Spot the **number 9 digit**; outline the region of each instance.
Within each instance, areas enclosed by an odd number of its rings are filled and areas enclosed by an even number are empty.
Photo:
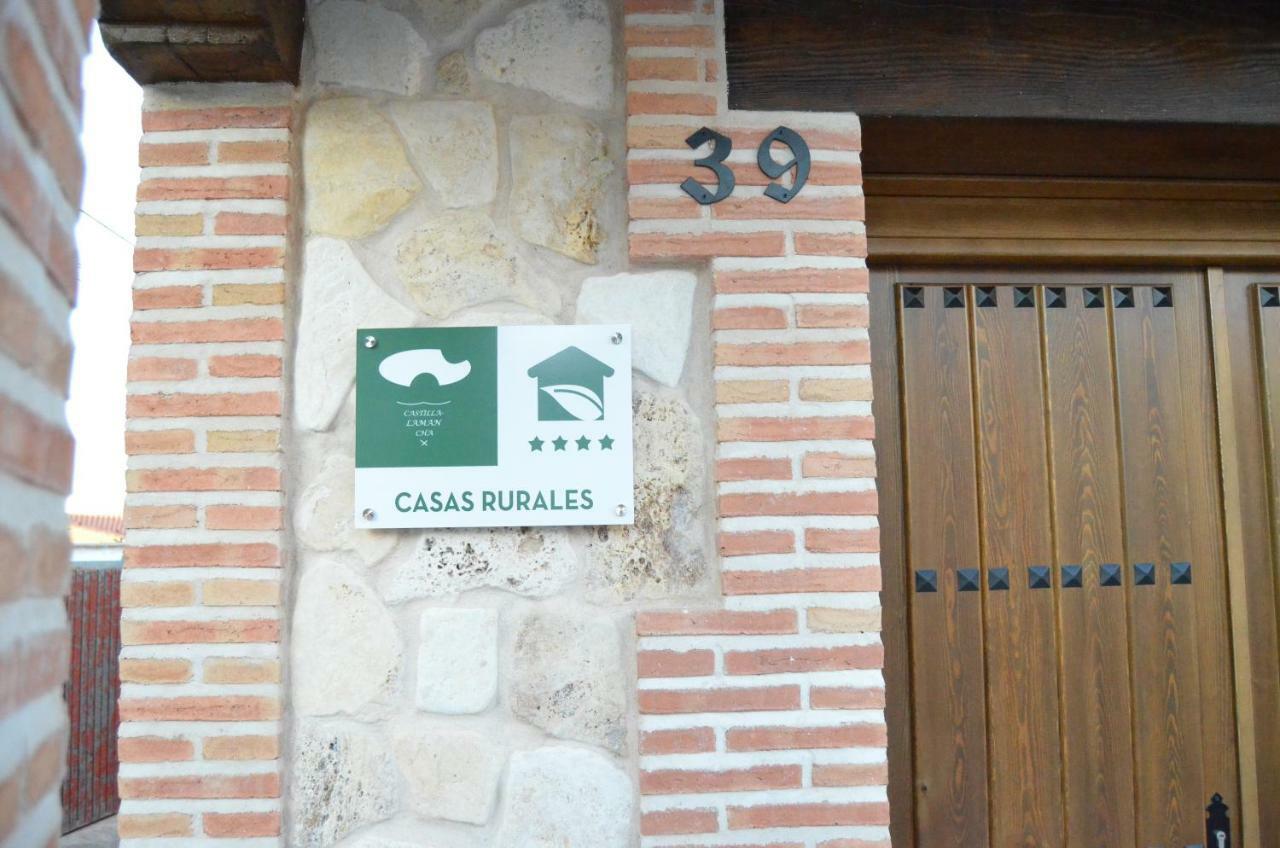
[[[795,167],[794,179],[790,188],[775,182],[769,184],[765,191],[765,195],[779,202],[787,203],[799,193],[806,183],[810,172],[810,151],[807,144],[799,134],[784,126],[779,126],[763,140],[758,149],[757,160],[760,170],[773,180],[777,180],[790,170]],[[774,161],[771,146],[776,140],[791,149],[792,158],[783,164]]]

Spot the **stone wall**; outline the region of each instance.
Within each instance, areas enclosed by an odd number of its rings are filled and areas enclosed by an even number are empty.
[[[17,0],[0,5],[0,846],[55,845],[61,829],[60,781],[64,770],[67,722],[62,690],[68,671],[68,629],[64,601],[71,565],[63,501],[71,485],[72,443],[64,412],[72,356],[68,317],[76,296],[77,274],[74,234],[83,182],[83,161],[78,139],[81,117],[80,68],[96,3],[83,0]]]
[[[635,845],[639,836],[634,615],[656,603],[715,603],[712,473],[714,441],[709,278],[701,269],[632,269],[627,254],[622,8],[604,0],[387,0],[377,3],[325,0],[309,8],[301,150],[304,245],[296,315],[290,512],[296,547],[290,664],[289,842],[300,846],[548,846],[582,848]],[[528,324],[629,322],[634,327],[637,511],[635,527],[472,531],[363,531],[351,529],[356,326]]]

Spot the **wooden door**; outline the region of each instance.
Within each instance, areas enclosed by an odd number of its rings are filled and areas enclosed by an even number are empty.
[[[895,845],[1054,848],[1178,848],[1205,843],[1205,807],[1213,793],[1239,804],[1235,701],[1213,355],[1203,272],[1093,274],[1041,272],[880,272],[874,292],[894,324],[875,349],[886,578],[886,664],[906,673],[890,676],[891,784]]]

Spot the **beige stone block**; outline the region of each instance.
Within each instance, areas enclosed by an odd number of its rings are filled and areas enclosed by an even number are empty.
[[[279,432],[275,430],[233,430],[231,431],[209,431],[207,438],[207,451],[212,452],[271,452],[280,449]]]
[[[807,614],[807,620],[810,630],[820,632],[878,632],[881,628],[881,612],[880,608],[858,609],[828,608],[810,608]]]
[[[872,397],[871,381],[867,379],[802,379],[799,386],[800,400],[822,402],[861,401],[869,401]]]
[[[786,380],[737,380],[716,383],[716,402],[722,404],[785,402],[789,399],[790,387]]]
[[[135,235],[139,237],[150,236],[193,236],[202,234],[204,229],[204,218],[201,214],[187,215],[140,215],[135,216]]]
[[[274,284],[225,284],[213,286],[212,304],[216,306],[255,305],[276,305],[284,302],[284,286],[281,282]]]

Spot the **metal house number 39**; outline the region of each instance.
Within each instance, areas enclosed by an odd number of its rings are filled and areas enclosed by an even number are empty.
[[[757,150],[757,164],[761,171],[772,180],[777,180],[794,168],[794,178],[789,187],[772,181],[764,191],[764,195],[785,204],[799,193],[806,183],[810,172],[810,151],[807,144],[799,134],[784,126],[780,126],[763,139]],[[712,147],[708,155],[694,160],[694,165],[709,169],[717,179],[713,191],[691,178],[686,178],[680,187],[699,204],[706,205],[717,203],[731,195],[736,184],[733,172],[725,163],[732,150],[732,140],[704,126],[688,137],[685,143],[695,150],[711,141]],[[774,159],[772,146],[776,142],[785,145],[791,151],[791,158],[783,163]]]

